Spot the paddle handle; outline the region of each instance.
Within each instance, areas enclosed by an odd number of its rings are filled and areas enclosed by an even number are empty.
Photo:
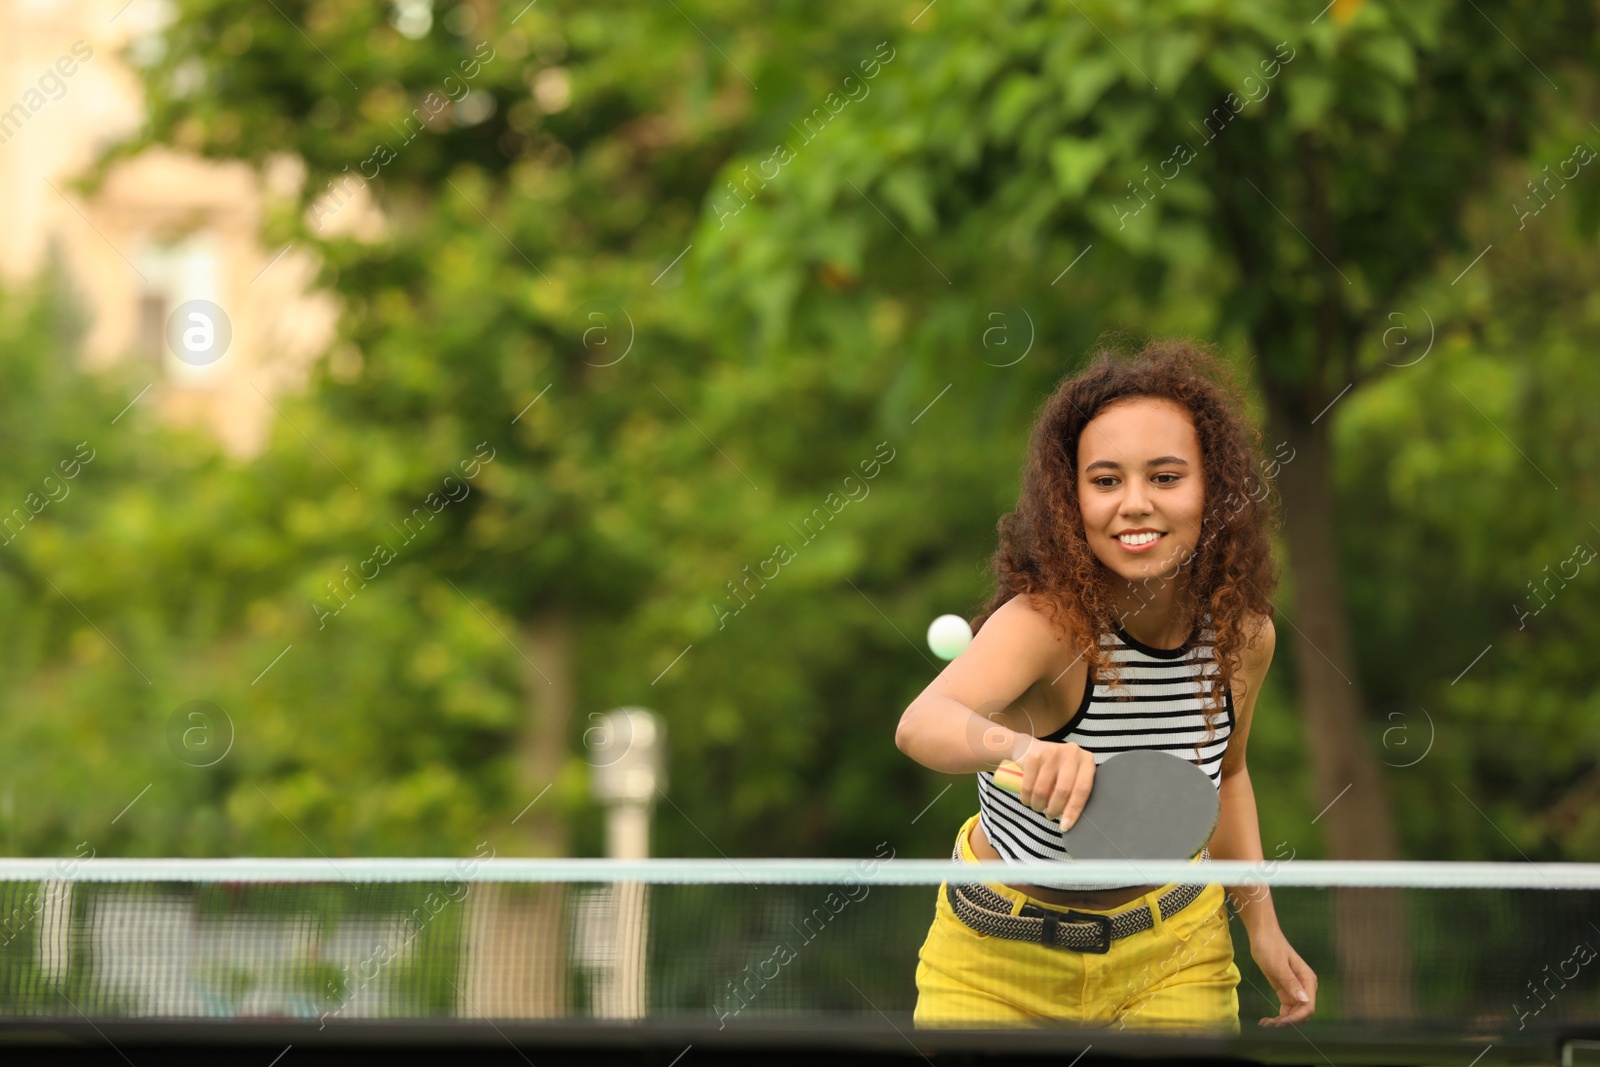
[[[993,773],[996,785],[1014,794],[1018,793],[1023,780],[1023,771],[1019,764],[1009,759],[1003,761]]]

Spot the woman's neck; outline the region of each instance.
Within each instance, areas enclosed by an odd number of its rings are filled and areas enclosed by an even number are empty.
[[[1181,647],[1191,635],[1194,625],[1193,620],[1185,618],[1179,606],[1178,591],[1172,583],[1164,583],[1156,589],[1125,582],[1114,598],[1116,614],[1124,631],[1140,643],[1156,648],[1168,649]]]

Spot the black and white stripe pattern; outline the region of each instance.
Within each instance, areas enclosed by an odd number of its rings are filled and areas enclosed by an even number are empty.
[[[1169,651],[1142,645],[1119,628],[1100,639],[1117,673],[1115,687],[1096,682],[1088,688],[1074,717],[1060,729],[1041,739],[1054,742],[1074,742],[1092,753],[1097,766],[1119,752],[1141,749],[1161,750],[1199,764],[1220,789],[1221,765],[1234,725],[1234,707],[1229,693],[1222,713],[1214,713],[1215,729],[1209,740],[1204,717],[1218,670],[1208,629],[1200,634],[1196,643]],[[1003,859],[1069,860],[1058,823],[1031,809],[1018,798],[995,784],[992,771],[978,772],[981,825],[991,844]],[[1116,887],[1051,882],[1050,887],[1069,890],[1096,890]]]

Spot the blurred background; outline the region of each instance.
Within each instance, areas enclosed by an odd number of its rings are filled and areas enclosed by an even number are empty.
[[[1252,394],[1268,484],[1284,499],[1277,659],[1256,712],[1249,757],[1268,858],[1600,859],[1600,698],[1594,686],[1600,298],[1596,8],[1586,4],[972,2],[869,0],[848,4],[527,0],[8,0],[0,15],[0,442],[0,848],[12,855],[483,855],[601,855],[606,841],[592,777],[611,760],[607,710],[642,705],[659,716],[667,763],[650,830],[654,855],[939,856],[976,801],[974,782],[921,769],[893,746],[898,715],[941,666],[923,640],[934,616],[977,612],[998,518],[1012,507],[1034,407],[1103,340],[1182,335],[1216,342]]]

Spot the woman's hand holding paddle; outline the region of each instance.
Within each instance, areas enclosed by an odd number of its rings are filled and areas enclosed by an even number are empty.
[[[1087,804],[1095,775],[1095,761],[1092,754],[1075,743],[1057,743],[1032,739],[1019,759],[1002,763],[995,773],[997,784],[1014,791],[1022,801],[1053,820],[1059,820],[1063,832],[1071,827]]]

